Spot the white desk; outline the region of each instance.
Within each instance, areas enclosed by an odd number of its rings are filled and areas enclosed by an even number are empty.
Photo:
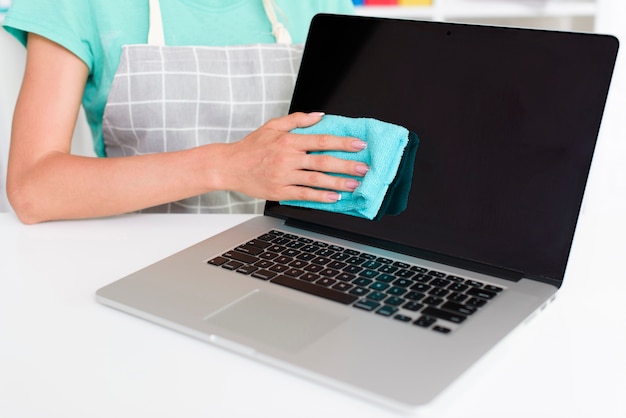
[[[49,223],[24,227],[10,214],[0,214],[0,417],[43,417],[47,418],[126,417],[382,417],[398,415],[351,397],[98,304],[93,297],[97,288],[243,220],[246,216],[210,215],[132,215],[100,220]],[[626,216],[617,214],[583,218],[564,286],[553,304],[492,353],[459,384],[453,387],[426,415],[440,417],[626,417],[626,302],[626,281],[621,263],[625,257]]]

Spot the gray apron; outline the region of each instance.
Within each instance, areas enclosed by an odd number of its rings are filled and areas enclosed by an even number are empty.
[[[271,0],[262,0],[278,43],[223,47],[189,46],[164,46],[161,15],[158,0],[150,0],[150,32],[148,45],[123,45],[119,67],[113,81],[103,117],[103,136],[108,158],[182,150],[211,143],[230,143],[240,140],[272,118],[287,115],[289,105],[302,55],[302,46],[293,46],[286,30],[276,19]],[[142,212],[177,213],[262,213],[264,201],[237,192],[218,191],[147,209]]]

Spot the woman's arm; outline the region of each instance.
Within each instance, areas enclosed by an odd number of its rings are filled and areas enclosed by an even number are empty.
[[[301,199],[331,202],[339,197],[336,193],[317,189],[351,191],[359,185],[351,180],[321,173],[332,172],[363,176],[368,168],[361,163],[306,153],[315,150],[341,150],[357,152],[366,145],[357,139],[315,135],[299,136],[288,133],[292,128],[309,126],[319,121],[322,115],[298,113],[270,121],[240,142],[233,144],[214,144],[177,152],[118,158],[93,158],[70,155],[71,140],[88,72],[86,65],[77,57],[62,47],[44,38],[30,33],[25,74],[14,116],[7,180],[7,194],[16,213],[22,222],[30,224],[48,220],[97,217],[128,212],[216,190],[236,190],[259,198],[276,200]]]

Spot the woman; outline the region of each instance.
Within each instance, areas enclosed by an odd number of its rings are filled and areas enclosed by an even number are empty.
[[[323,118],[321,113],[285,115],[301,51],[298,45],[304,41],[311,17],[318,12],[351,12],[350,0],[281,1],[279,10],[272,0],[147,0],[127,2],[107,0],[77,2],[71,0],[15,0],[3,25],[28,47],[24,80],[15,110],[7,180],[7,195],[18,216],[25,224],[57,219],[97,217],[150,208],[160,211],[241,212],[260,211],[259,199],[334,202],[340,197],[336,191],[350,191],[359,186],[357,181],[323,173],[338,173],[363,176],[369,168],[363,164],[309,153],[318,150],[361,151],[367,144],[355,138],[290,134],[291,129],[313,125]],[[87,158],[70,155],[70,142],[81,101],[93,133],[96,153],[102,158]]]

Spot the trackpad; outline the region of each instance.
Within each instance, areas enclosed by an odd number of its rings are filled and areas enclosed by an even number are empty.
[[[332,314],[316,308],[297,303],[286,298],[265,293],[261,291],[255,291],[231,305],[208,316],[204,319],[213,325],[248,338],[279,349],[295,353],[312,343],[344,322],[348,318]]]

